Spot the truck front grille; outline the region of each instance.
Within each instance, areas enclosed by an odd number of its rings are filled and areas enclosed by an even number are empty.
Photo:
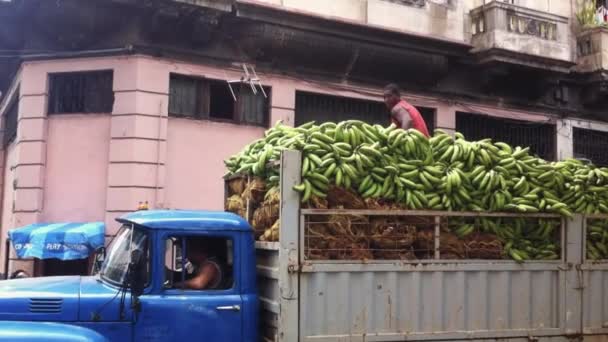
[[[61,313],[62,299],[58,298],[30,298],[29,311],[33,313]]]

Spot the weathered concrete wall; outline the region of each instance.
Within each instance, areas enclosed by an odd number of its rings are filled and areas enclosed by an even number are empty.
[[[469,12],[473,9],[493,1],[494,0],[452,0],[450,5],[445,6],[427,2],[422,6],[401,3],[397,1],[377,0],[335,0],[331,1],[319,0],[257,0],[257,2],[283,7],[288,10],[298,11],[315,15],[345,20],[382,27],[387,29],[432,36],[438,38],[469,42],[470,38],[470,23]],[[516,0],[515,5],[551,14],[569,18],[572,12],[572,0]]]
[[[571,8],[576,0],[515,0],[514,3],[515,5],[532,9],[553,14],[567,17],[571,17]],[[471,9],[491,2],[495,0],[465,0],[465,1]]]
[[[465,5],[463,1],[454,2],[455,5],[447,7],[427,2],[423,7],[419,6],[381,0],[336,0],[332,1],[318,0],[258,0],[258,2],[276,6],[281,6],[288,10],[297,11],[319,16],[328,17],[381,27],[388,29],[424,35],[431,35],[437,38],[464,41]]]
[[[386,27],[386,28],[417,33],[423,35],[430,35],[434,37],[462,41],[466,40],[464,33],[465,23],[465,8],[462,2],[456,2],[454,6],[447,7],[431,3],[427,3],[425,6],[420,8],[381,0],[367,0],[368,12],[367,23],[371,25]]]

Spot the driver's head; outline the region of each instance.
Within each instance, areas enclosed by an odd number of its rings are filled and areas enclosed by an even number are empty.
[[[207,258],[209,250],[209,245],[207,239],[203,238],[189,238],[186,244],[187,251],[186,253],[188,259],[194,262],[203,262]]]
[[[398,85],[394,84],[388,84],[384,89],[383,95],[385,104],[390,111],[395,105],[400,102],[401,98],[401,91]]]

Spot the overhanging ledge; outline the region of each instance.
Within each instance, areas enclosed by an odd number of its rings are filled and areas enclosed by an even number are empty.
[[[316,33],[328,34],[340,38],[363,41],[375,44],[388,45],[394,48],[401,48],[453,57],[465,57],[472,46],[464,42],[442,38],[433,37],[409,32],[393,30],[386,28],[333,17],[325,17],[306,12],[278,7],[278,6],[254,0],[235,0],[235,13],[238,18],[249,19]]]

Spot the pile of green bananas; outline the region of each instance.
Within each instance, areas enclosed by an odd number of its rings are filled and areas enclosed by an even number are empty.
[[[325,197],[331,184],[355,190],[364,198],[375,198],[397,203],[409,209],[492,212],[509,211],[527,213],[547,212],[569,217],[575,212],[591,214],[608,213],[608,169],[595,167],[576,160],[549,162],[531,154],[528,147],[515,147],[488,139],[468,142],[459,132],[452,136],[438,129],[429,140],[417,131],[397,129],[394,125],[386,127],[353,120],[336,123],[329,122],[317,125],[313,122],[294,128],[278,123],[266,132],[264,137],[246,146],[244,150],[225,161],[229,175],[243,173],[264,177],[271,187],[279,181],[278,161],[282,150],[302,150],[302,183],[293,188],[301,194],[302,202],[308,202],[312,196]],[[528,242],[518,246],[517,233],[511,234],[505,227],[511,227],[518,233],[517,225],[502,225],[494,233],[511,243],[508,254],[515,259],[526,259],[555,252],[551,244],[543,248],[531,239],[519,239]],[[471,232],[480,228],[476,224],[473,229],[466,225],[462,232]]]
[[[608,220],[594,219],[588,221],[587,228],[587,243],[586,248],[587,254],[587,258],[593,260],[604,260],[608,259]]]
[[[476,218],[467,220],[466,218],[454,217],[449,218],[449,226],[456,227],[452,230],[460,239],[465,239],[476,231],[493,235],[505,243],[503,253],[508,256],[517,261],[532,260],[554,260],[559,259],[560,255],[559,244],[555,243],[559,241],[560,225],[560,221],[555,219],[515,218]]]
[[[564,175],[565,180],[561,184],[557,184],[562,189],[562,201],[569,205],[572,210],[577,213],[591,214],[608,213],[608,169],[595,167],[594,165],[586,165],[582,162],[577,160],[568,160],[556,163],[556,168],[555,172]]]

